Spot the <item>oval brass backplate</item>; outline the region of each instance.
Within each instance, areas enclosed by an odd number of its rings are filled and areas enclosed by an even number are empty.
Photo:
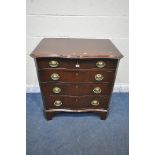
[[[102,68],[105,67],[106,63],[103,61],[97,61],[96,65],[98,68]]]
[[[59,100],[56,100],[54,103],[55,106],[61,106],[62,104],[63,103]]]
[[[102,91],[100,87],[95,87],[93,90],[94,93],[97,94],[101,93],[101,91]]]
[[[97,100],[93,100],[92,102],[91,100],[91,105],[95,106],[99,105],[99,101]]]
[[[58,61],[53,60],[49,62],[49,66],[52,67],[58,67],[59,64]]]
[[[54,91],[52,92],[57,94],[61,92],[61,89],[58,87],[54,87],[52,91]]]
[[[104,77],[102,74],[96,74],[95,76],[95,80],[98,81],[102,81]]]
[[[54,73],[51,75],[51,79],[54,80],[58,80],[60,78],[59,74],[55,73]]]

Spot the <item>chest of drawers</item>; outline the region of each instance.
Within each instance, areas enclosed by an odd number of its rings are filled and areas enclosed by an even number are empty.
[[[38,77],[41,92],[44,105],[44,113],[47,120],[50,120],[56,112],[95,112],[99,114],[102,119],[106,119],[108,112],[109,104],[114,84],[119,61],[123,56],[113,44],[110,40],[106,39],[72,39],[66,38],[62,39],[58,38],[44,38],[34,50],[31,54],[35,61]]]

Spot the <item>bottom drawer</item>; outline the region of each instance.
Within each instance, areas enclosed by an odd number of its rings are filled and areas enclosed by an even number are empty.
[[[44,104],[46,109],[53,109],[51,108],[56,109],[84,109],[88,108],[99,109],[99,108],[106,109],[108,108],[109,96],[79,96],[81,97],[77,96],[48,96],[44,97]]]

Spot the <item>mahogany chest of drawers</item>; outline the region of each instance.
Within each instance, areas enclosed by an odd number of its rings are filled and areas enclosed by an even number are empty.
[[[50,120],[56,112],[95,112],[99,114],[102,119],[106,119],[108,113],[108,109],[111,96],[113,89],[114,84],[119,61],[123,56],[113,44],[110,40],[106,39],[72,39],[66,38],[62,39],[58,38],[44,38],[39,44],[32,53],[31,55],[35,60],[39,83],[43,101],[44,105],[44,113],[47,120]]]

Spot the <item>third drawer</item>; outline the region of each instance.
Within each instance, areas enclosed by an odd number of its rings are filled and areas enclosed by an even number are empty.
[[[113,84],[107,83],[87,83],[69,84],[53,83],[42,83],[40,84],[42,92],[45,95],[76,95],[104,95],[108,95],[110,94],[112,90]]]

